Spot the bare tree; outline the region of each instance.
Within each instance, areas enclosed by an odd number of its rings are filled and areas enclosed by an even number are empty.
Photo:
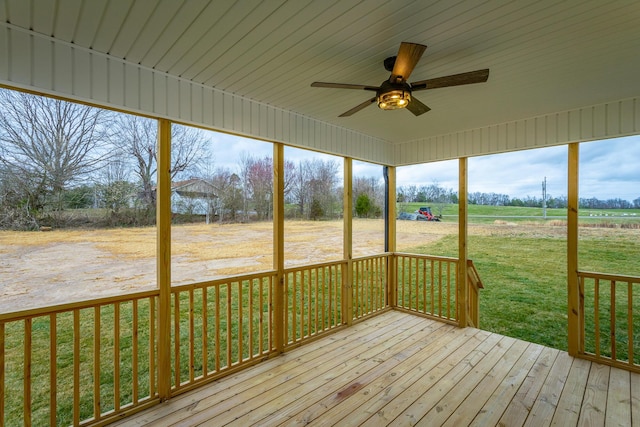
[[[13,91],[0,89],[0,161],[6,174],[11,174],[11,180],[19,182],[23,188],[29,188],[36,208],[45,201],[37,200],[52,194],[60,196],[63,190],[78,182],[100,167],[103,161],[109,154],[109,150],[104,147],[105,139],[105,122],[109,113],[100,109],[50,98]]]
[[[249,165],[247,177],[247,183],[249,187],[254,209],[258,215],[258,219],[269,219],[271,211],[271,203],[273,196],[273,162],[271,157],[267,156],[258,159],[249,158]]]
[[[131,157],[134,172],[140,181],[141,189],[141,197],[146,206],[152,210],[155,206],[155,182],[157,170],[157,122],[151,119],[130,115],[120,114],[114,122],[114,132],[112,138],[114,145]],[[206,157],[207,151],[207,139],[203,131],[196,128],[174,125],[172,129],[171,144],[171,165],[170,172],[172,180],[191,170],[196,170],[200,161]]]
[[[217,212],[220,223],[226,219],[236,220],[237,213],[242,209],[243,204],[243,200],[241,184],[241,179],[237,174],[233,173],[227,168],[218,168],[212,173],[211,182],[218,191],[217,198],[218,203]]]
[[[127,163],[126,156],[121,151],[117,151],[109,160],[100,173],[100,180],[94,187],[96,198],[99,199],[99,205],[110,209],[113,213],[117,213],[123,208],[131,207],[132,203],[135,199],[137,191],[137,187],[130,179],[130,169]],[[97,205],[98,202],[94,201]]]
[[[327,215],[332,216],[334,212],[334,205],[336,201],[336,188],[338,181],[338,171],[339,167],[338,163],[332,160],[324,161],[320,159],[308,159],[299,161],[297,165],[290,171],[291,180],[289,185],[290,191],[288,197],[291,203],[297,204],[300,216],[305,218],[323,216]],[[314,204],[314,214],[311,216],[311,208]],[[288,177],[287,172],[285,166],[285,177]]]

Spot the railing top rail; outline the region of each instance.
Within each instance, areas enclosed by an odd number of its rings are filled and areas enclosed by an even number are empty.
[[[266,270],[264,271],[248,274],[233,276],[228,276],[221,278],[199,282],[172,286],[170,291],[173,293],[187,291],[192,289],[196,289],[226,284],[230,282],[239,282],[272,276],[274,276],[278,273],[274,270]]]
[[[330,261],[312,264],[307,264],[303,265],[286,267],[284,270],[285,274],[295,271],[308,270],[330,266],[338,265],[342,264],[346,264],[347,261],[343,259],[340,260]]]
[[[467,259],[467,265],[469,269],[469,273],[472,277],[474,283],[478,289],[484,289],[484,285],[476,268],[475,265],[471,259]]]
[[[159,295],[159,290],[155,289],[153,290],[143,291],[100,298],[87,300],[83,300],[62,304],[4,313],[0,313],[0,322],[14,321],[29,318],[37,317],[59,313],[75,310],[88,308],[122,302],[126,302],[136,300],[152,297]]]
[[[382,253],[370,255],[356,257],[352,258],[352,261],[362,261],[370,259],[383,258],[392,255],[392,253],[386,252],[382,252]]]
[[[411,257],[424,259],[441,260],[441,261],[458,262],[459,260],[460,259],[454,257],[440,256],[429,255],[409,253],[398,252],[394,252],[393,255],[407,257]]]
[[[577,271],[578,276],[592,278],[596,279],[617,281],[624,282],[640,283],[640,277],[636,276],[603,273],[597,272]]]

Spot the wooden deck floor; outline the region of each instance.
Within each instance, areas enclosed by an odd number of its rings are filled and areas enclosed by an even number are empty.
[[[392,311],[360,323],[249,369],[175,398],[168,402],[119,422],[119,426],[224,426],[320,425],[359,426],[410,425],[441,426],[505,426],[538,425],[640,426],[640,375],[571,357],[565,352],[472,328],[459,329],[446,324]]]

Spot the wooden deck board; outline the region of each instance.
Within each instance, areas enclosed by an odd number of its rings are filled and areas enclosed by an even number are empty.
[[[467,329],[464,334],[460,334],[452,340],[450,333],[433,341],[433,350],[428,358],[413,357],[411,361],[411,365],[409,370],[399,375],[395,370],[386,374],[379,386],[377,393],[369,393],[365,390],[351,396],[349,401],[342,405],[333,407],[315,418],[310,424],[324,426],[346,424],[345,417],[355,425],[359,425],[374,415],[384,416],[384,407],[389,403],[396,400],[400,401],[399,395],[423,375],[435,368],[448,358],[453,357],[452,352],[462,345],[474,345],[469,340],[476,334],[478,330]],[[351,412],[346,412],[344,408],[349,408]],[[452,325],[447,328],[456,329]]]
[[[608,390],[610,368],[604,365],[592,364],[588,379],[580,415],[580,422],[584,425],[604,425]]]
[[[372,318],[247,369],[223,378],[114,424],[118,426],[193,426],[197,425],[270,426],[328,425],[369,426],[400,425],[456,426],[589,425],[625,425],[640,426],[640,375],[570,357],[564,352],[471,328],[462,329],[409,314],[391,311]]]
[[[475,414],[471,411],[470,416],[475,416],[470,425],[475,427],[492,426],[497,425],[501,417],[512,400],[518,391],[518,387],[524,382],[532,367],[542,352],[545,347],[535,344],[529,343],[520,358],[514,363],[506,377],[504,378],[482,408]],[[483,390],[478,390],[478,393],[483,393]]]
[[[572,364],[573,360],[566,352],[560,352],[557,357],[541,390],[530,412],[524,425],[527,426],[546,426],[550,425],[556,409],[569,372]]]
[[[540,355],[523,381],[514,397],[510,402],[499,422],[503,426],[521,425],[528,416],[530,411],[534,404],[554,362],[560,351],[548,348],[544,348]]]
[[[511,370],[517,363],[528,346],[526,342],[517,340],[513,340],[512,347],[501,356],[490,370],[488,374],[479,373],[482,377],[474,389],[465,388],[466,392],[462,401],[456,404],[465,408],[465,410],[456,411],[445,421],[440,424],[447,426],[455,427],[463,425],[469,425],[498,388],[503,383]],[[444,404],[449,399],[447,395]],[[477,370],[482,369],[478,365]]]
[[[585,360],[575,359],[568,374],[568,377],[559,400],[561,404],[556,407],[551,424],[553,426],[558,426],[577,425],[580,411],[590,367],[590,362]]]
[[[610,374],[609,391],[607,398],[607,409],[605,419],[606,426],[631,426],[630,391],[630,373],[621,369],[615,368],[611,368]]]

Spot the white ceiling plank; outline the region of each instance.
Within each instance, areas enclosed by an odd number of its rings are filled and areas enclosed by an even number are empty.
[[[55,38],[68,42],[72,42],[79,20],[80,12],[82,8],[82,0],[57,0],[57,6],[55,16],[55,26],[54,24],[53,34]]]
[[[80,46],[91,48],[102,21],[104,12],[107,6],[107,0],[96,0],[89,3],[84,0],[80,5],[79,16],[71,42]],[[111,25],[109,22],[107,25]]]
[[[169,23],[157,37],[150,49],[145,55],[142,62],[162,71],[168,71],[164,68],[158,67],[158,62],[167,55],[167,51],[180,39],[190,26],[198,17],[206,6],[209,0],[189,0],[183,2],[179,9],[173,15]]]
[[[248,37],[243,38],[234,48],[220,57],[221,66],[215,68],[215,76],[203,77],[204,82],[213,77],[217,87],[226,88],[225,79],[231,77],[239,78],[238,70],[244,71],[245,76],[249,73],[257,73],[260,68],[282,49],[286,49],[289,44],[285,43],[286,38],[293,33],[300,37],[299,29],[325,9],[330,2],[297,1],[296,8],[285,8],[282,14],[277,11],[260,24],[259,28]],[[282,25],[281,22],[289,22],[289,25]]]
[[[217,0],[214,2],[209,2],[197,15],[179,37],[174,37],[175,41],[171,47],[165,50],[160,58],[155,60],[155,67],[165,71],[173,75],[180,75],[180,72],[172,67],[184,67],[184,58],[195,45],[202,44],[206,35],[220,18],[224,16],[229,9],[234,6],[236,0]]]
[[[6,16],[4,22],[10,22],[14,25],[24,28],[31,29],[32,25],[31,15],[32,11],[31,6],[31,1],[21,0],[4,0],[5,4],[3,8],[3,12]]]
[[[92,48],[98,51],[110,54],[114,41],[123,30],[124,23],[132,8],[135,0],[119,0],[116,2],[109,2],[100,23],[100,26],[92,43]]]
[[[265,18],[269,16],[283,4],[283,0],[273,1],[259,3],[256,5],[249,4],[252,8],[246,12],[237,5],[230,9],[229,13],[225,15],[225,19],[217,22],[216,31],[219,37],[213,37],[206,41],[208,47],[205,54],[192,63],[188,69],[182,74],[186,77],[199,82],[205,81],[202,77],[203,74],[210,75],[211,72],[210,67],[215,68],[220,58],[223,54],[236,46],[246,34],[248,29],[252,29],[259,25]],[[216,40],[212,44],[211,40]]]
[[[9,14],[8,9],[8,3],[5,1],[1,2],[0,3],[0,22],[10,22]]]
[[[134,1],[123,20],[120,30],[116,33],[115,38],[109,49],[110,54],[117,57],[127,59],[127,54],[134,42],[144,30],[145,24],[149,19],[154,9],[150,10],[148,4],[143,1]]]
[[[150,3],[149,8],[151,16],[142,24],[143,29],[138,37],[131,41],[131,45],[126,54],[127,61],[144,65],[152,69],[155,64],[144,60],[146,56],[169,25],[182,3],[180,0],[160,0],[151,5]]]
[[[51,1],[42,3],[42,2],[37,5],[38,9],[37,13],[32,13],[31,20],[31,28],[35,31],[50,36],[54,35],[54,21],[56,16],[57,0],[51,0]],[[28,3],[26,0],[23,3]]]

